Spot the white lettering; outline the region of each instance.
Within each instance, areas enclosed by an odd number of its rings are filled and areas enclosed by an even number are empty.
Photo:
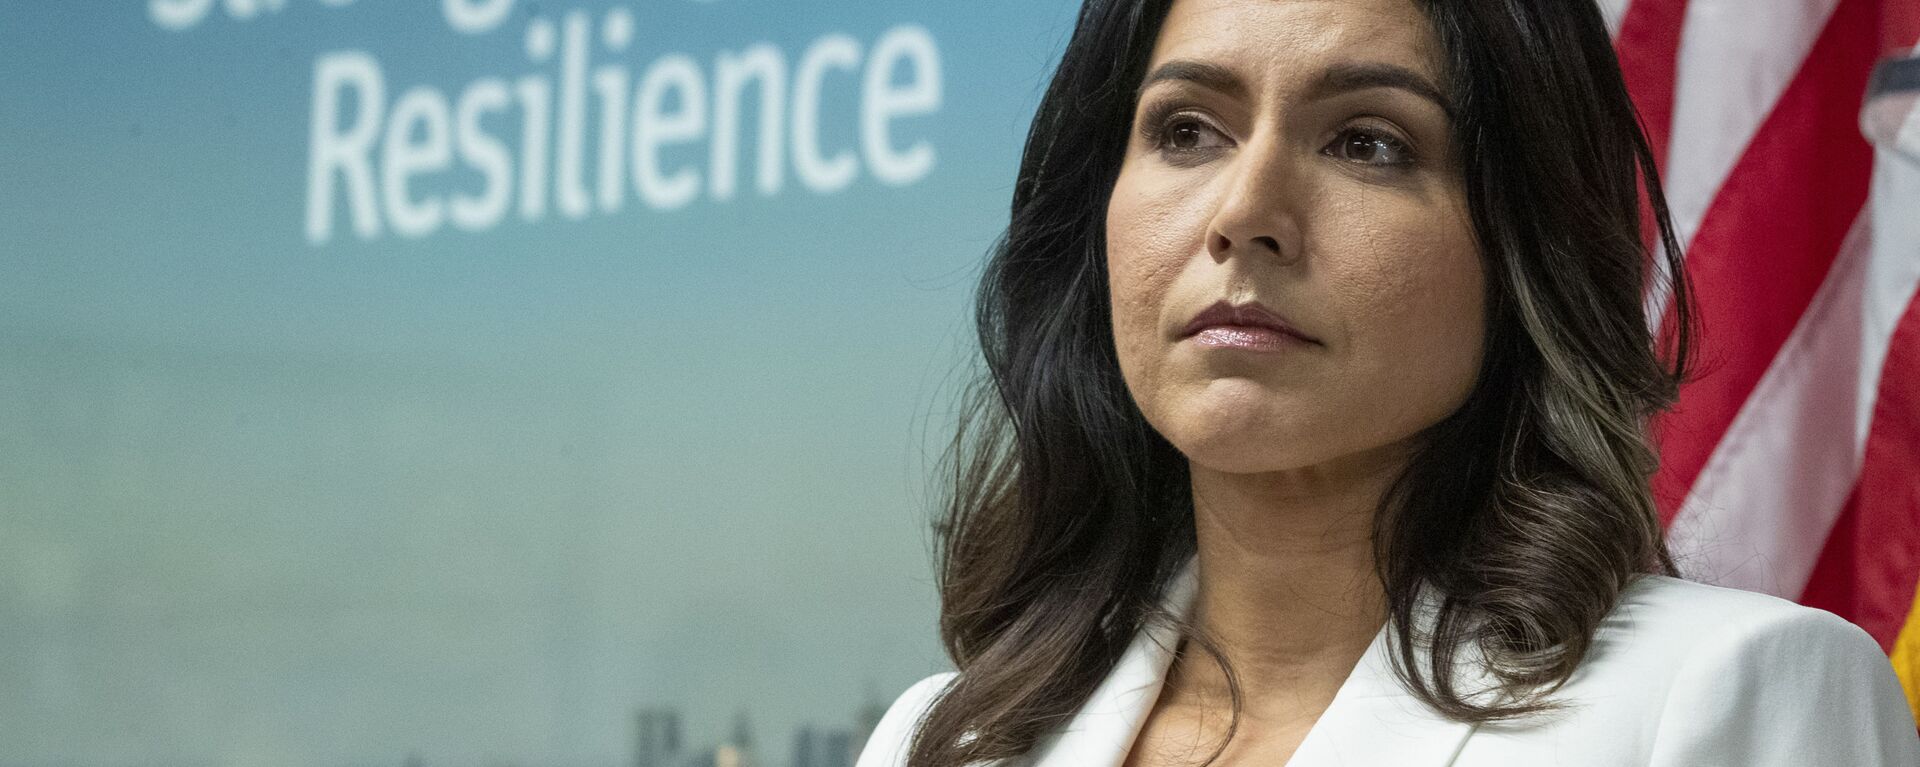
[[[407,239],[427,236],[447,227],[473,232],[489,230],[517,210],[519,219],[537,223],[553,208],[570,220],[619,211],[630,195],[654,211],[682,208],[705,194],[715,202],[735,199],[746,175],[762,196],[781,192],[789,169],[808,191],[829,195],[849,187],[866,169],[879,183],[907,185],[929,176],[939,158],[930,139],[901,136],[903,119],[935,113],[942,107],[943,68],[934,36],[918,25],[901,25],[885,31],[867,48],[847,34],[831,33],[812,40],[790,68],[784,50],[767,42],[715,54],[710,69],[684,53],[661,54],[643,70],[596,55],[623,53],[635,39],[632,14],[616,6],[597,29],[585,11],[571,11],[557,24],[543,17],[529,20],[523,43],[529,70],[512,77],[477,77],[456,93],[433,85],[414,85],[390,103],[380,61],[364,51],[335,51],[315,59],[304,235],[315,246],[332,240],[337,222],[365,240],[390,231]],[[216,12],[184,0],[151,0],[153,12],[183,25]],[[473,20],[510,3],[468,0],[444,6]],[[225,0],[251,9],[277,11],[277,0]],[[744,168],[746,151],[754,151],[753,170]],[[333,6],[354,0],[316,0]]]
[[[937,48],[930,34],[919,26],[900,26],[887,31],[875,44],[865,72],[861,105],[861,142],[863,158],[874,177],[884,183],[897,186],[909,184],[926,176],[935,164],[935,151],[925,139],[917,142],[903,152],[895,152],[889,140],[889,121],[904,116],[929,114],[940,108],[942,79]],[[892,82],[892,71],[899,60],[909,64],[910,79],[907,85],[896,89]]]
[[[551,87],[548,80],[536,75],[528,75],[515,82],[515,90],[522,109],[520,215],[524,221],[537,221],[545,216],[547,196],[547,159],[551,98]],[[555,45],[555,33],[551,23],[544,19],[536,19],[529,23],[524,43],[528,60],[538,65],[552,58]]]
[[[182,31],[198,25],[207,16],[213,5],[213,0],[150,0],[148,7],[149,18],[158,27],[171,31]]]
[[[479,196],[456,195],[449,205],[449,217],[456,227],[469,231],[483,231],[496,225],[504,216],[511,200],[512,184],[512,165],[509,151],[505,144],[485,131],[481,123],[485,114],[505,109],[511,101],[506,83],[496,78],[488,78],[474,82],[462,96],[457,107],[457,141],[462,161],[482,174],[485,181]]]
[[[583,179],[586,109],[586,73],[589,39],[589,19],[584,11],[571,11],[563,21],[556,158],[555,195],[556,205],[562,214],[573,219],[585,218],[591,211],[591,200]]]
[[[509,14],[514,4],[513,0],[442,0],[443,15],[451,28],[464,34],[475,35],[487,33],[499,25]]]
[[[624,67],[605,66],[595,69],[593,82],[599,103],[601,122],[599,132],[597,187],[599,207],[604,212],[617,211],[622,207],[627,178],[624,167],[625,123],[628,111],[627,96],[629,90],[628,73]]]
[[[601,116],[599,132],[597,187],[599,207],[604,212],[616,211],[622,208],[627,181],[624,158],[626,141],[627,96],[630,91],[628,68],[616,65],[596,67],[593,76],[593,84]],[[617,53],[623,51],[631,41],[633,33],[633,20],[626,8],[616,8],[608,12],[602,27],[602,41],[607,50]]]
[[[334,175],[336,170],[346,182],[350,214],[355,233],[364,240],[378,236],[381,225],[377,213],[369,153],[379,130],[385,101],[384,79],[377,61],[371,55],[355,50],[325,54],[316,60],[310,128],[306,236],[310,244],[325,243],[331,236],[333,221]],[[349,87],[356,93],[354,126],[344,131],[336,131],[340,120],[341,91]]]
[[[267,0],[226,0],[224,5],[230,17],[243,21],[252,17],[263,10],[262,5]],[[278,0],[278,4],[284,4],[284,0]]]
[[[762,195],[776,194],[782,186],[784,157],[781,124],[784,112],[785,78],[785,60],[777,48],[765,43],[755,45],[738,54],[720,53],[715,64],[715,96],[710,168],[710,196],[717,200],[728,200],[734,195],[737,159],[741,140],[739,126],[742,96],[749,79],[760,83],[757,188]]]
[[[450,166],[452,155],[449,139],[449,109],[446,98],[437,90],[425,87],[416,87],[405,92],[394,106],[387,125],[382,150],[382,189],[388,221],[396,233],[404,237],[415,238],[430,234],[442,224],[444,214],[442,200],[432,196],[416,202],[410,195],[409,182],[414,175],[444,171]],[[417,143],[414,139],[416,125],[424,134]]]
[[[859,44],[847,35],[831,34],[816,40],[803,55],[797,70],[793,110],[792,139],[795,168],[802,182],[815,192],[830,193],[845,188],[859,172],[857,160],[851,151],[845,151],[831,158],[822,157],[818,141],[821,81],[828,69],[854,70],[860,59]]]
[[[663,145],[686,142],[699,138],[705,129],[704,84],[699,68],[692,59],[681,55],[669,55],[657,60],[643,77],[635,102],[632,162],[632,173],[642,199],[652,208],[671,209],[686,205],[699,193],[700,176],[693,168],[683,168],[668,176],[660,173],[658,151]],[[669,90],[679,90],[678,112],[664,113],[661,104]]]

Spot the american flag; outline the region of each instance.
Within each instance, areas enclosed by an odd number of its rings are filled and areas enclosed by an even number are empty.
[[[1920,36],[1920,0],[1602,0],[1631,92],[1652,140],[1701,319],[1699,368],[1682,389],[1677,407],[1653,424],[1663,461],[1653,487],[1683,572],[1699,580],[1770,593],[1834,612],[1867,629],[1886,649],[1916,711],[1920,711],[1920,380],[1920,113],[1920,61],[1908,61]],[[1648,296],[1649,319],[1659,328],[1669,316],[1665,294]]]

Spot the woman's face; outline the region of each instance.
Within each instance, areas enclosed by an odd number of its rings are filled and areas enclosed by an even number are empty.
[[[1458,409],[1472,388],[1482,354],[1483,310],[1482,268],[1450,139],[1440,45],[1413,0],[1175,0],[1152,52],[1124,162],[1108,203],[1106,239],[1114,338],[1125,383],[1150,424],[1199,467],[1234,474],[1334,467],[1402,451],[1412,436]],[[1260,327],[1244,313],[1190,336],[1189,323],[1215,302],[1268,308],[1304,339]]]

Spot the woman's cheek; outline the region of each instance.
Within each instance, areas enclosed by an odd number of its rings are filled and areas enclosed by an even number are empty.
[[[1117,354],[1129,383],[1142,383],[1158,369],[1169,351],[1163,336],[1167,300],[1185,262],[1181,224],[1176,210],[1134,193],[1110,205],[1107,234],[1107,266]]]
[[[1341,312],[1351,323],[1357,364],[1348,371],[1347,391],[1368,398],[1372,410],[1392,420],[1436,421],[1463,402],[1478,372],[1484,321],[1481,277],[1477,253],[1467,239],[1449,231],[1436,238],[1429,227],[1424,242],[1414,231],[1386,233],[1375,238],[1375,245],[1385,246],[1371,258],[1338,275],[1335,284],[1345,310]]]
[[[1160,312],[1164,291],[1154,279],[1154,272],[1133,253],[1111,263],[1110,272],[1114,339],[1124,378],[1139,398],[1150,398],[1154,380],[1159,378],[1165,350],[1161,348],[1158,329]]]

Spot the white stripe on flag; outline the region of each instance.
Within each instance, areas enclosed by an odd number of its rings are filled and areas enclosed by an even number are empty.
[[[1856,221],[1819,291],[1718,445],[1669,528],[1668,540],[1691,577],[1796,599],[1803,591],[1835,521],[1857,480],[1882,372],[1897,323],[1920,288],[1920,218],[1911,214],[1912,201],[1920,199],[1920,160],[1898,158],[1883,143],[1876,156],[1869,207]],[[1920,157],[1920,102],[1915,102],[1897,122],[1902,143]],[[1752,254],[1754,263],[1765,261],[1764,254]]]
[[[1617,38],[1630,0],[1596,0],[1606,25],[1610,37]]]
[[[1804,61],[1839,0],[1689,0],[1677,58],[1673,111],[1663,177],[1664,189],[1677,238],[1684,250],[1698,231],[1711,204],[1731,170]],[[1657,327],[1670,297],[1665,281],[1664,248],[1656,248],[1656,277],[1645,300],[1649,323]]]
[[[1690,242],[1723,182],[1806,58],[1838,0],[1692,0],[1688,3],[1676,67],[1673,119],[1665,168],[1668,200],[1682,246]]]
[[[1859,472],[1862,452],[1851,423],[1861,388],[1857,375],[1863,357],[1861,327],[1863,280],[1870,251],[1868,215],[1858,216],[1828,274],[1805,313],[1716,446],[1668,529],[1667,538],[1687,578],[1797,599]],[[1767,254],[1744,254],[1759,263]]]

